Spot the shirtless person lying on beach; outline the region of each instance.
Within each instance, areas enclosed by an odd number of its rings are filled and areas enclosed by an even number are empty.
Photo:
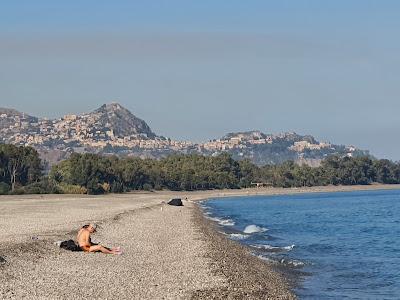
[[[98,227],[94,224],[90,224],[82,227],[79,231],[77,237],[77,242],[80,248],[85,252],[101,252],[107,254],[117,254],[117,255],[122,253],[119,247],[114,248],[110,249],[101,245],[95,244],[91,242],[91,234],[95,232],[96,232],[96,227]]]

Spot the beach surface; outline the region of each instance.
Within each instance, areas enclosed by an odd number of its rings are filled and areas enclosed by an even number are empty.
[[[63,195],[0,196],[0,299],[84,299],[88,298],[101,299],[238,299],[294,299],[288,280],[270,265],[252,256],[246,248],[220,235],[215,224],[205,219],[196,204],[196,200],[218,197],[279,194],[400,188],[396,186],[365,186],[303,188],[295,189],[280,189],[276,188],[195,192],[150,192],[97,196]],[[94,222],[100,225],[98,231],[93,237],[93,241],[109,246],[120,246],[124,252],[121,256],[64,251],[55,245],[56,241],[74,238],[78,230],[83,224]],[[164,204],[173,197],[187,198],[183,207],[175,207]]]

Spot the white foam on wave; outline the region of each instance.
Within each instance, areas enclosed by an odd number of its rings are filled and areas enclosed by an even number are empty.
[[[210,215],[206,215],[206,218],[210,220],[215,222],[219,222],[221,220],[219,218],[208,216]]]
[[[211,217],[208,215],[206,215],[206,218],[213,221],[218,223],[219,225],[224,226],[234,226],[235,224],[235,222],[231,219],[224,219],[216,217]]]
[[[277,261],[268,257],[262,255],[258,255],[253,253],[253,255],[262,260],[273,264],[277,264]]]
[[[267,228],[264,228],[253,224],[251,225],[246,226],[246,228],[242,231],[247,234],[248,234],[264,232],[268,230]]]
[[[229,237],[234,240],[242,240],[248,238],[249,236],[244,234],[236,233],[232,233],[228,235],[230,236]]]
[[[273,258],[267,256],[254,253],[253,254],[253,255],[262,260],[272,264],[281,264],[287,266],[287,267],[298,268],[302,267],[306,265],[304,262],[298,260],[292,259],[285,259],[283,258],[279,260],[277,260]]]
[[[287,250],[288,251],[292,250],[295,246],[293,243],[292,245],[283,247],[283,249]]]
[[[265,245],[251,245],[251,247],[258,249],[263,249],[272,251],[276,252],[283,251],[290,251],[295,247],[294,243],[293,245],[281,247],[277,246]]]
[[[296,267],[301,267],[305,265],[305,263],[301,261],[292,259],[282,259],[281,258],[280,263],[283,264],[287,266]]]
[[[229,219],[223,219],[221,220],[217,223],[223,226],[234,226],[235,224],[235,222],[233,220]]]

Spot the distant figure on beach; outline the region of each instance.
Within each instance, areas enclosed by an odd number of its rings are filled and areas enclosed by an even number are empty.
[[[101,245],[93,243],[92,244],[91,237],[91,233],[92,235],[95,231],[96,233],[97,226],[96,224],[87,224],[89,225],[84,225],[79,231],[77,237],[77,242],[79,247],[85,252],[101,252],[107,254],[114,254],[118,255],[122,253],[119,247],[112,248],[110,249]]]

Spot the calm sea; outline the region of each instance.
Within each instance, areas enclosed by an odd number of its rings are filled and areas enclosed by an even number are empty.
[[[300,299],[400,299],[400,191],[396,190],[382,191],[327,193],[277,196],[252,196],[236,198],[211,199],[202,203],[208,217],[218,222],[221,226],[221,230],[231,238],[249,246],[254,254],[265,260],[291,268],[300,270],[306,274],[301,276],[300,285],[295,291]]]

